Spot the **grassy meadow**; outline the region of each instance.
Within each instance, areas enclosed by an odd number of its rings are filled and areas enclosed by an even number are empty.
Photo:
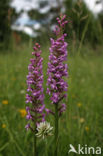
[[[103,147],[103,57],[102,53],[98,54],[92,50],[88,47],[81,50],[81,53],[86,51],[86,55],[71,54],[71,49],[68,50],[69,79],[68,80],[69,87],[68,92],[68,98],[66,102],[67,106],[66,112],[63,115],[60,120],[59,143],[59,147],[58,156],[68,156],[69,144],[73,144],[76,149],[78,144],[84,145],[86,144],[89,146],[96,147],[98,146]],[[32,49],[26,45],[21,46],[23,47],[19,47],[14,48],[13,52],[9,51],[0,53],[0,156],[33,156],[33,135],[30,131],[26,132],[25,127],[26,122],[25,117],[26,114],[25,109],[26,103],[25,105],[26,82],[26,76],[28,72],[27,68],[31,55]],[[38,156],[46,156],[46,151],[48,154],[48,156],[53,156],[52,152],[54,147],[53,142],[54,136],[47,137],[47,146],[45,146],[45,140],[38,139]],[[46,82],[47,76],[46,72],[49,52],[48,47],[50,46],[44,47],[43,45],[43,53],[42,53],[44,60],[44,83],[45,103],[47,107],[52,107],[50,104],[49,97],[46,93]],[[51,122],[52,127],[53,125],[53,116],[51,115],[47,117],[47,121]],[[70,156],[75,156],[75,154],[71,153]],[[74,54],[76,51],[74,48]]]

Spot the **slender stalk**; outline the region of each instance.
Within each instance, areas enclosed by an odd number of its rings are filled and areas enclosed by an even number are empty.
[[[35,119],[34,126],[34,149],[33,153],[34,151],[34,156],[37,156],[37,144],[36,131],[36,121]]]
[[[87,22],[85,25],[82,35],[82,36],[78,50],[78,55],[80,55],[81,50],[83,42],[85,38],[85,37],[88,27],[91,17],[91,15],[89,15]]]
[[[59,122],[58,109],[58,104],[55,104],[55,147],[54,156],[57,156],[58,154],[58,134],[59,126]]]
[[[45,156],[48,156],[48,152],[47,145],[47,139],[45,137]]]
[[[37,142],[36,137],[34,132],[34,156],[37,156],[36,143]]]

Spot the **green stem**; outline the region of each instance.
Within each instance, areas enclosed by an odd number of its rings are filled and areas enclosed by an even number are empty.
[[[58,109],[58,104],[55,104],[55,151],[54,156],[57,156],[58,148],[58,132],[59,126],[59,122]]]
[[[47,145],[47,139],[45,137],[45,156],[48,156],[48,152]]]
[[[34,127],[34,156],[37,156],[37,144],[36,131],[36,121],[33,123],[35,124]]]

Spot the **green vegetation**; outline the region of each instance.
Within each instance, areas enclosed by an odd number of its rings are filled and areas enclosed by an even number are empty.
[[[81,0],[74,1],[72,0],[68,1],[68,0],[64,3],[66,3],[66,13],[72,22],[72,37],[74,37],[78,40],[81,41],[81,39],[84,44],[84,42],[88,43],[89,42],[93,46],[97,44],[102,44],[103,42],[103,31],[102,26],[103,16],[103,12],[101,13],[100,14],[99,18],[94,16],[92,12],[88,9],[85,3]]]
[[[59,156],[66,156],[69,149],[69,144],[73,145],[77,148],[78,143],[94,147],[98,146],[103,147],[103,138],[102,140],[103,132],[103,123],[102,125],[103,118],[102,114],[103,106],[103,98],[102,94],[103,90],[103,55],[98,52],[103,50],[99,49],[97,54],[94,50],[87,47],[83,47],[81,51],[84,54],[81,56],[76,53],[76,49],[72,52],[72,48],[69,47],[68,53],[73,55],[68,55],[69,75],[69,82],[68,80],[69,88],[68,92],[67,109],[65,114],[61,117],[60,132],[59,152]],[[0,53],[0,156],[25,156],[32,155],[33,151],[32,152],[33,140],[33,136],[31,132],[26,132],[25,127],[24,129],[26,123],[25,118],[25,101],[26,83],[27,67],[29,63],[29,60],[31,56],[32,49],[25,45],[22,45],[14,48],[13,52]],[[44,67],[44,73],[45,77],[44,82],[44,88],[45,88],[44,92],[46,93],[46,82],[47,76],[46,72],[47,68],[48,54],[49,54],[47,45],[42,48],[43,49]],[[47,150],[49,156],[53,156],[52,149],[54,148],[52,142],[54,137],[52,136],[47,138]],[[39,156],[46,156],[45,151],[45,141],[39,141],[38,146]],[[48,94],[44,94],[46,95],[45,99],[45,103],[47,107],[51,107],[49,99]],[[47,118],[48,121],[51,121],[51,125],[53,125],[53,117],[49,115],[49,119]],[[73,154],[70,155],[73,156]]]
[[[69,44],[68,49],[69,80],[68,81],[69,86],[67,103],[67,110],[63,115],[60,120],[59,147],[58,156],[68,156],[69,144],[73,144],[76,149],[78,144],[91,146],[94,147],[103,147],[103,123],[102,125],[103,117],[103,95],[102,97],[103,91],[103,45],[102,47],[103,39],[103,11],[99,16],[99,18],[94,18],[93,14],[88,10],[84,3],[80,0],[76,1],[74,4],[72,0],[66,0],[66,13],[72,23],[68,26],[66,30],[68,34],[67,40]],[[1,24],[0,27],[0,49],[2,46],[2,50],[0,50],[0,156],[24,156],[33,155],[33,135],[30,131],[26,132],[25,128],[26,122],[25,118],[26,114],[25,108],[26,104],[25,105],[26,83],[26,76],[28,72],[27,68],[32,51],[32,46],[35,42],[39,42],[42,46],[44,62],[43,71],[44,69],[44,83],[45,103],[47,108],[51,107],[50,101],[48,95],[46,94],[47,66],[49,51],[49,39],[53,34],[50,33],[48,28],[47,30],[47,34],[44,33],[39,37],[33,40],[26,35],[22,33],[12,32],[11,34],[10,27],[10,22],[14,20],[18,16],[13,9],[11,10],[8,5],[8,0],[0,0],[0,10],[1,8],[0,17]],[[53,156],[53,152],[54,148],[53,142],[54,136],[47,137],[47,142],[40,140],[38,142],[38,156],[48,156]],[[51,126],[55,125],[54,124],[53,116],[48,116],[47,121],[51,122]],[[33,15],[33,9],[29,13],[32,18],[36,17],[40,18],[42,16],[38,14]],[[75,156],[75,154],[71,153],[70,156]],[[10,18],[12,14],[13,19]]]
[[[10,30],[11,18],[11,10],[9,6],[9,0],[1,0],[0,3],[0,48],[4,46],[8,47],[6,46],[9,45],[5,42],[8,41],[9,41],[10,34]]]

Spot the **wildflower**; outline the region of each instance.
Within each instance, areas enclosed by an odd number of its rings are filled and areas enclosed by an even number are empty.
[[[84,123],[85,121],[85,119],[84,118],[80,118],[80,123]]]
[[[89,127],[87,126],[86,125],[85,129],[88,133],[89,130]]]
[[[2,128],[6,128],[6,124],[2,124]]]
[[[31,58],[30,61],[31,62],[28,67],[29,72],[27,76],[27,87],[28,85],[27,91],[28,93],[26,95],[26,103],[30,103],[29,104],[26,108],[27,114],[26,119],[29,120],[29,124],[27,124],[26,129],[28,130],[29,128],[32,129],[30,122],[34,122],[38,123],[42,121],[44,121],[45,115],[43,112],[45,107],[44,102],[43,85],[43,79],[42,64],[43,58],[41,58],[41,54],[40,45],[37,43],[36,43],[34,48],[34,52],[32,52],[32,54],[34,57],[35,58]]]
[[[83,105],[81,103],[77,103],[77,106],[80,107]]]
[[[8,100],[4,100],[3,99],[2,104],[7,105],[8,104]]]
[[[30,126],[30,124],[27,124],[25,127],[27,131],[29,130]]]
[[[25,93],[25,90],[21,90],[20,93],[23,94]]]
[[[37,127],[37,132],[36,136],[38,137],[42,137],[43,139],[48,136],[51,136],[52,134],[53,127],[50,126],[50,123],[49,123],[45,121],[44,122],[40,122]]]
[[[65,20],[66,16],[67,15],[62,16],[61,14],[60,18],[57,18],[58,25],[56,27],[54,31],[55,35],[56,35],[56,39],[51,38],[51,46],[49,50],[50,51],[48,67],[47,73],[48,77],[47,84],[47,94],[51,95],[50,96],[51,103],[55,106],[55,113],[52,111],[47,111],[49,112],[53,114],[54,114],[55,118],[55,146],[54,155],[57,156],[58,146],[58,135],[59,129],[58,131],[59,123],[59,118],[66,109],[66,107],[65,103],[61,103],[63,102],[61,101],[67,97],[66,91],[67,93],[68,86],[67,82],[65,80],[66,77],[68,77],[68,66],[65,62],[67,59],[67,42],[65,42],[65,37],[68,35],[64,33],[64,26],[69,22]]]
[[[19,111],[21,115],[21,117],[25,117],[27,113],[25,109],[19,109]]]
[[[65,42],[65,38],[67,35],[68,34],[63,34],[63,32],[65,24],[67,24],[67,21],[65,21],[66,16],[64,15],[65,16],[61,16],[60,19],[58,18],[57,17],[58,25],[54,31],[55,34],[57,38],[55,41],[53,38],[50,39],[51,41],[50,53],[49,58],[48,68],[47,72],[48,78],[47,83],[48,89],[47,87],[47,92],[51,97],[52,104],[58,105],[58,110],[60,116],[65,110],[66,108],[65,102],[64,104],[61,103],[62,99],[66,98],[67,95],[64,93],[67,91],[68,85],[66,81],[65,82],[64,77],[68,77],[68,65],[63,62],[67,60],[67,42]]]

